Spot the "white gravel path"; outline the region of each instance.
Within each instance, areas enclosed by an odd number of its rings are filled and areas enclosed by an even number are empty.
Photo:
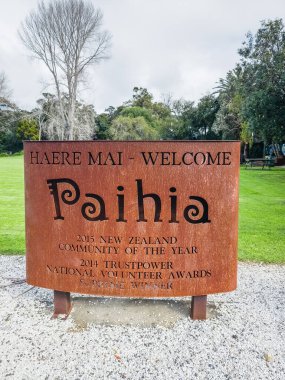
[[[72,315],[66,320],[52,320],[52,291],[33,287],[16,281],[25,279],[25,263],[23,257],[0,256],[0,379],[131,379],[180,380],[189,379],[240,379],[244,380],[267,379],[285,379],[285,301],[284,292],[285,266],[254,264],[239,264],[239,289],[232,293],[208,296],[211,305],[216,307],[216,316],[206,321],[191,321],[185,314],[172,327],[164,327],[159,314],[156,325],[146,327],[141,325],[103,325],[95,322],[80,330]],[[118,312],[114,307],[114,314]]]

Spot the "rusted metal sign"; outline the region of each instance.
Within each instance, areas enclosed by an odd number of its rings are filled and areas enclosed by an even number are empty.
[[[90,142],[25,142],[26,231],[27,257],[27,282],[32,285],[54,289],[58,291],[103,295],[135,297],[153,297],[196,296],[235,290],[237,281],[238,184],[240,143],[236,142],[189,141],[185,142],[125,142],[94,141]]]

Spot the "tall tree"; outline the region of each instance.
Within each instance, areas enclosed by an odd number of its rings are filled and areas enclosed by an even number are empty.
[[[22,149],[22,144],[20,140],[17,135],[17,130],[19,122],[25,113],[19,109],[15,104],[11,102],[10,98],[12,91],[9,89],[7,77],[5,73],[1,71],[0,76],[0,105],[1,103],[0,112],[0,153],[13,153],[18,151]]]
[[[242,107],[243,117],[248,123],[250,131],[262,138],[265,143],[280,142],[285,139],[285,38],[285,28],[282,19],[275,19],[277,20],[262,21],[261,26],[255,35],[248,33],[247,37],[239,51],[244,71],[244,76],[242,89],[244,102]]]
[[[17,128],[16,133],[17,138],[21,141],[26,140],[30,140],[34,141],[39,139],[39,131],[37,122],[34,118],[30,118],[26,117],[19,120]]]
[[[134,87],[132,99],[125,102],[116,109],[109,107],[106,111],[108,112],[110,123],[111,138],[121,139],[119,135],[118,136],[119,131],[124,135],[124,139],[153,139],[162,137],[164,127],[171,117],[171,110],[167,105],[161,102],[153,102],[153,96],[146,88]]]
[[[112,126],[111,124],[110,132],[112,139],[117,140],[141,140],[145,139],[150,140],[157,138],[157,131],[147,122],[143,116],[139,116],[135,117],[127,116],[120,115],[112,121]]]
[[[166,103],[169,108],[171,112],[171,118],[168,118],[164,124],[162,131],[161,137],[164,139],[175,139],[186,140],[195,138],[193,133],[192,124],[194,113],[195,111],[194,102],[185,100],[184,98],[174,100],[169,97],[166,101]]]
[[[218,111],[220,107],[219,103],[216,97],[212,95],[206,95],[200,99],[195,110],[192,120],[192,128],[194,133],[197,139],[215,139],[216,135],[213,130],[213,125]]]
[[[22,24],[19,33],[22,40],[25,45],[33,54],[37,58],[44,62],[52,77],[55,88],[60,111],[61,127],[63,129],[62,138],[72,140],[81,132],[75,130],[80,127],[75,122],[76,105],[79,86],[84,77],[89,66],[99,62],[107,58],[110,45],[110,33],[101,30],[103,16],[100,10],[94,8],[93,3],[81,0],[52,0],[48,3],[40,0],[37,9],[30,13]],[[68,96],[68,102],[63,94],[65,92]]]
[[[9,98],[11,94],[11,90],[9,90],[7,80],[6,74],[3,72],[1,72],[0,75],[0,99]]]
[[[240,139],[240,137],[242,126],[242,121],[241,108],[243,103],[243,99],[241,95],[241,91],[243,71],[241,66],[238,64],[235,69],[228,72],[225,78],[220,79],[218,85],[215,89],[214,94],[218,94],[218,100],[220,104],[220,108],[217,113],[215,121],[213,126],[215,131],[219,134],[222,139]]]
[[[61,101],[59,102],[56,96],[48,93],[44,93],[42,98],[37,101],[38,107],[33,110],[33,116],[37,118],[39,126],[39,138],[45,137],[51,140],[64,140],[64,130],[62,129],[60,107],[60,103],[62,103],[64,108],[68,107],[69,99],[68,94],[62,93]],[[96,128],[95,121],[96,114],[92,105],[87,105],[77,100],[74,107],[74,122],[76,126],[73,137],[78,140],[90,139],[94,137]]]
[[[23,136],[18,134],[18,129],[22,120],[31,117],[26,111],[21,110],[15,106],[14,108],[9,108],[9,110],[0,110],[0,153],[4,152],[8,153],[13,153],[19,151],[23,149],[22,140]],[[25,128],[22,125],[22,132]],[[30,136],[25,136],[29,138],[30,140]]]
[[[132,101],[130,101],[133,106],[136,106],[146,108],[152,108],[153,96],[151,93],[150,94],[146,88],[138,87],[134,87],[133,90],[133,97]]]

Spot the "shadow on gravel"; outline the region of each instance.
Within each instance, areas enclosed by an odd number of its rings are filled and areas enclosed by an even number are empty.
[[[189,318],[191,303],[191,299],[183,300],[176,300],[138,299],[114,298],[92,297],[84,297],[80,298],[72,297],[73,308],[69,317],[74,321],[75,325],[73,331],[80,331],[95,325],[106,325],[104,326],[123,325],[141,327],[155,327],[159,326],[168,328],[172,328],[178,320]],[[217,316],[217,310],[215,304],[208,302],[207,313],[207,317],[210,319]]]

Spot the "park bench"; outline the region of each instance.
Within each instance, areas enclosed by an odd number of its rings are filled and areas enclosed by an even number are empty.
[[[266,167],[270,168],[274,166],[274,160],[270,158],[249,158],[245,159],[245,168],[249,167],[258,166],[262,166],[262,168],[263,170],[265,166]]]

